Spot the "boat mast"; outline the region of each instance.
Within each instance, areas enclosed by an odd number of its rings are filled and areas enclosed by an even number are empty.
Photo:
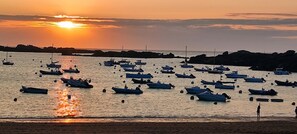
[[[185,46],[185,62],[187,65],[187,46]]]
[[[124,50],[124,46],[122,44],[122,49],[121,53],[122,57],[122,62],[123,60],[123,56]]]
[[[213,68],[214,70],[215,63],[216,53],[216,49],[214,49],[214,61]]]
[[[53,63],[53,55],[54,51],[52,51],[51,58],[51,63]],[[53,43],[52,45],[52,50],[53,48]]]

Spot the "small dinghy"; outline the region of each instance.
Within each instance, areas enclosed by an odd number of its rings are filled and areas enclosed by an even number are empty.
[[[265,102],[269,102],[269,99],[265,98],[256,98],[256,101]]]
[[[124,88],[111,87],[113,88],[111,89],[115,91],[115,93],[120,94],[141,94],[144,92],[138,87],[137,87],[134,89],[130,89],[125,86]]]
[[[279,86],[297,86],[297,82],[293,82],[287,81],[289,80],[283,81],[275,80],[275,83]]]
[[[135,63],[135,65],[146,65],[146,62],[142,62],[141,60],[137,60]]]
[[[125,64],[121,64],[119,65],[123,68],[135,68],[136,65],[128,63],[123,63]]]
[[[141,68],[138,69],[134,68],[123,68],[125,72],[143,72],[145,71]]]
[[[174,68],[170,66],[166,65],[161,67],[163,68],[161,69],[166,70],[173,70]]]
[[[117,63],[113,60],[115,59],[111,59],[107,61],[104,61],[104,66],[111,67],[109,66],[113,66]]]
[[[80,73],[80,72],[77,68],[73,69],[71,66],[69,69],[64,69],[62,70],[66,73]]]
[[[235,89],[235,86],[233,85],[226,85],[220,82],[218,82],[215,84],[215,88],[220,89]]]
[[[153,83],[149,80],[151,79],[146,80],[142,79],[134,79],[133,77],[132,81],[136,84],[142,84]]]
[[[228,100],[226,99],[230,99],[232,98],[225,93],[221,94],[214,94],[211,92],[206,92],[208,91],[195,95],[199,98],[199,101],[208,101],[221,102],[225,102]]]
[[[214,69],[224,71],[229,71],[231,70],[227,67],[222,66],[224,65],[220,65],[219,67],[215,67]]]
[[[191,79],[196,78],[193,74],[188,75],[184,73],[185,74],[180,74],[176,73],[175,76],[176,74],[177,78],[193,78]]]
[[[57,63],[59,62],[57,61],[53,62],[49,63],[51,64],[47,64],[45,65],[49,68],[61,68],[61,65]]]
[[[147,83],[147,85],[149,88],[156,89],[170,89],[174,87],[176,87],[170,83],[168,84],[162,83],[158,81],[159,82],[153,83]]]
[[[194,68],[195,71],[202,72],[206,72],[210,70],[211,69],[208,69],[203,67],[201,68]]]
[[[218,82],[216,82],[213,80],[214,81],[209,81],[201,80],[201,83],[205,85],[214,85]]]
[[[214,92],[212,91],[208,88],[206,88],[204,89],[197,86],[194,87],[188,87],[190,88],[185,87],[185,88],[187,92],[187,94],[199,94],[207,91],[210,92]]]
[[[134,74],[130,73],[126,73],[126,78],[146,78],[149,79],[154,77],[150,74],[151,73],[145,74],[140,73]]]
[[[169,74],[173,74],[176,73],[172,70],[166,70],[162,69],[161,72],[162,73]]]
[[[249,89],[249,92],[253,95],[271,95],[272,96],[277,95],[277,92],[276,91],[272,89],[268,90],[263,89],[257,90],[253,89]]]
[[[207,71],[209,74],[222,74],[225,73],[221,70],[213,69],[211,69]]]
[[[248,76],[244,74],[238,74],[238,71],[234,71],[228,74],[225,74],[227,78],[245,78]]]
[[[289,75],[291,73],[282,69],[284,68],[276,68],[274,72],[275,75]]]
[[[248,77],[243,79],[246,81],[244,82],[258,83],[263,83],[267,81],[263,78],[262,78]]]
[[[21,87],[20,92],[25,93],[42,94],[47,94],[48,93],[48,89],[37,88],[29,87],[22,86],[22,89]]]
[[[63,73],[59,70],[52,70],[48,71],[40,70],[40,73],[43,75],[62,75]]]
[[[271,102],[283,102],[285,100],[281,99],[271,99]]]

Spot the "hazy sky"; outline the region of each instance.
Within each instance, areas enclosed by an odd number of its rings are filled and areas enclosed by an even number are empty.
[[[144,49],[146,44],[149,49],[160,50],[183,50],[186,44],[190,50],[203,50],[234,51],[244,49],[254,51],[264,51],[266,52],[277,51],[281,52],[290,49],[297,49],[297,2],[292,0],[182,0],[79,0],[0,0],[0,45],[14,46],[20,43],[37,45],[38,46],[48,46],[52,44],[63,47],[95,48],[112,49],[120,49],[122,45],[127,49]]]

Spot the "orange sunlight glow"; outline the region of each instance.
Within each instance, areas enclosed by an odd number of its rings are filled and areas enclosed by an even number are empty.
[[[74,28],[80,28],[85,24],[72,23],[74,22],[68,21],[60,21],[62,22],[57,22],[55,23],[58,27],[63,28],[71,29]]]

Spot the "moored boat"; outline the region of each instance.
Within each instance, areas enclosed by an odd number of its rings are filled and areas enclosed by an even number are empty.
[[[193,87],[185,87],[186,90],[188,94],[199,94],[205,92],[205,91],[212,92],[209,88],[206,88],[204,89],[197,86]]]
[[[133,77],[132,81],[136,84],[143,84],[152,83],[150,79],[146,80],[142,79],[134,79]]]
[[[5,65],[14,65],[14,62],[8,60],[8,52],[6,52],[6,57],[3,61],[2,59],[2,64]]]
[[[175,76],[176,74],[177,78],[197,78],[192,74],[188,75],[186,74],[180,74],[176,73]]]
[[[84,79],[86,80],[80,79],[70,79],[68,80],[66,85],[69,85],[71,87],[86,88],[93,88],[93,85],[90,84],[90,80]]]
[[[248,76],[244,74],[238,74],[238,71],[234,71],[228,74],[225,74],[227,78],[245,78]]]
[[[215,88],[220,89],[235,89],[235,86],[233,85],[226,85],[220,82],[218,82],[215,84]]]
[[[73,69],[71,66],[69,69],[62,69],[64,72],[69,73],[80,73],[80,72],[77,68]]]
[[[173,74],[176,73],[172,70],[166,70],[162,69],[161,72],[162,73],[169,74]]]
[[[166,65],[161,67],[163,68],[161,69],[166,70],[173,70],[174,68],[170,66]]]
[[[249,89],[249,92],[253,95],[271,95],[272,96],[277,95],[277,92],[276,91],[272,89],[268,90],[262,89],[258,90],[254,89]]]
[[[143,72],[145,71],[141,68],[138,69],[134,68],[123,68],[125,72]]]
[[[297,82],[296,81],[292,82],[288,81],[289,80],[283,81],[275,80],[275,83],[279,86],[297,86]]]
[[[149,79],[154,77],[150,74],[151,73],[145,74],[140,73],[134,74],[130,73],[126,73],[126,78],[148,78]]]
[[[147,85],[149,88],[158,89],[170,89],[174,87],[176,87],[170,83],[169,84],[163,83],[162,83],[158,81],[159,82],[153,83],[147,83]]]
[[[247,77],[243,79],[245,80],[245,82],[259,83],[262,83],[267,81],[263,78]]]
[[[204,92],[196,95],[199,99],[201,101],[208,101],[221,102],[225,102],[228,100],[226,99],[231,99],[231,97],[224,93],[222,94],[214,94],[211,92]]]
[[[214,69],[224,71],[229,71],[231,70],[227,67],[222,66],[224,65],[220,65],[219,67],[215,67]]]
[[[135,63],[135,65],[146,65],[146,62],[142,62],[142,60],[137,60]]]
[[[115,91],[115,93],[122,94],[141,94],[144,92],[138,87],[134,88],[136,89],[130,89],[126,87],[124,88],[111,87],[113,88],[111,89]]]
[[[59,70],[52,70],[48,71],[40,70],[40,73],[43,75],[62,75],[63,73]]]
[[[31,87],[22,86],[22,89],[21,87],[20,92],[25,93],[42,94],[47,94],[48,93],[48,89],[37,88]]]
[[[291,73],[282,69],[284,68],[276,68],[274,72],[275,75],[289,75]]]

